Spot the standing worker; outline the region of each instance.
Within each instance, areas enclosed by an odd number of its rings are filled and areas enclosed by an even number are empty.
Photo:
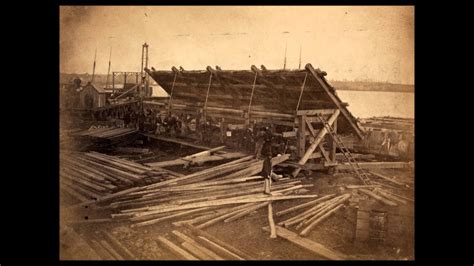
[[[264,142],[264,138],[265,132],[261,129],[257,130],[256,129],[255,140],[255,157],[256,159],[260,159]]]
[[[271,154],[267,153],[267,154],[264,160],[263,165],[262,171],[261,173],[264,178],[264,194],[271,195],[272,172],[272,165],[271,158]]]
[[[269,154],[271,157],[273,154],[272,150],[273,140],[273,134],[270,128],[268,127],[266,127],[264,132],[263,135],[263,144],[261,152],[264,154]]]

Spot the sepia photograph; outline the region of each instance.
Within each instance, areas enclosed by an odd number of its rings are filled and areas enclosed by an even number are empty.
[[[68,6],[59,6],[59,260],[334,260],[415,260],[415,142],[415,6]]]

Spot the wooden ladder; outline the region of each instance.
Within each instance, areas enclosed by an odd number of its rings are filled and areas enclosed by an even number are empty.
[[[369,185],[370,184],[370,180],[368,174],[359,164],[353,156],[349,150],[343,143],[343,142],[338,135],[331,126],[324,118],[322,115],[318,114],[318,117],[333,139],[334,141],[341,151],[346,159],[347,159],[349,164],[353,170],[365,185]]]

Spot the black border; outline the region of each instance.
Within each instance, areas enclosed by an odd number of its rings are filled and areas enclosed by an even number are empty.
[[[59,95],[57,88],[59,80],[59,5],[198,5],[196,1],[186,0],[175,1],[115,0],[83,0],[79,1],[62,0],[30,5],[27,12],[22,14],[22,18],[28,17],[32,22],[26,22],[28,33],[26,40],[20,43],[25,51],[29,51],[34,59],[28,62],[26,68],[34,71],[28,72],[28,81],[19,79],[18,82],[28,82],[32,87],[28,86],[27,112],[24,116],[31,117],[31,110],[35,110],[33,117],[23,131],[24,135],[15,133],[15,139],[24,139],[27,145],[33,142],[40,147],[34,147],[33,154],[34,162],[28,161],[28,166],[18,164],[17,168],[32,171],[25,175],[28,180],[26,193],[31,194],[31,198],[26,201],[28,207],[40,212],[33,216],[28,213],[20,226],[27,229],[20,239],[16,239],[16,250],[12,250],[17,260],[31,259],[33,263],[49,265],[56,264],[82,264],[113,263],[125,265],[146,264],[156,265],[164,262],[148,261],[129,262],[83,261],[59,261],[59,153],[59,115],[58,111]],[[420,105],[421,91],[425,90],[423,81],[430,78],[430,73],[426,74],[420,66],[421,57],[431,56],[426,52],[419,49],[425,29],[430,26],[426,21],[421,19],[424,8],[412,1],[397,0],[379,1],[372,0],[358,1],[341,0],[333,1],[327,0],[310,2],[298,1],[280,1],[258,0],[248,2],[234,1],[225,1],[225,5],[373,5],[415,5],[415,76],[416,80],[415,107],[417,137],[423,130],[423,123],[427,110]],[[430,204],[424,195],[427,190],[425,180],[421,180],[420,170],[424,164],[420,154],[425,141],[416,137],[416,187],[415,222],[415,261],[351,261],[341,262],[319,261],[291,261],[292,264],[307,263],[324,264],[328,263],[371,264],[412,264],[428,259],[434,252],[425,248],[426,240],[430,241],[428,230],[421,226],[427,223],[420,210]],[[201,2],[199,5],[224,5],[221,3]],[[21,204],[20,213],[24,214],[24,203]],[[191,262],[167,262],[166,263],[186,264]],[[273,261],[269,263],[287,263],[284,261]],[[26,69],[24,62],[19,69]],[[37,224],[38,219],[45,223]],[[239,262],[224,262],[230,264]],[[31,131],[32,125],[36,130]],[[35,221],[34,227],[30,224]],[[34,131],[34,139],[31,138]]]

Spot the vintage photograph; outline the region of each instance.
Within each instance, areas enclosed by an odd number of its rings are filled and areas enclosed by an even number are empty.
[[[60,211],[59,250],[60,260],[414,260],[414,183],[414,129],[415,125],[414,92],[414,6],[59,6],[59,32],[60,36],[59,55]]]

